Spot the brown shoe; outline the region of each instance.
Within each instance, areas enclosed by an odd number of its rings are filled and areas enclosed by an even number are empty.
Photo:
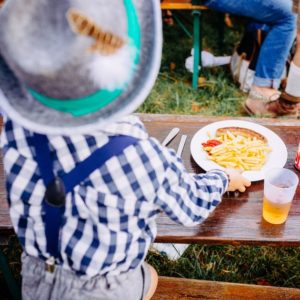
[[[300,103],[300,97],[296,97],[289,94],[284,91],[283,93],[282,91],[281,98],[282,98],[287,101],[290,102],[296,103]]]
[[[291,102],[283,98],[280,94],[276,94],[268,98],[267,98],[262,95],[257,93],[258,92],[251,91],[247,99],[244,104],[244,108],[247,113],[251,115],[260,116],[266,116],[275,118],[280,116],[297,117],[299,114],[299,103]]]

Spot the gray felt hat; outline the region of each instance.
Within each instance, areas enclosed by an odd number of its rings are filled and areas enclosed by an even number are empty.
[[[106,124],[134,111],[147,97],[155,81],[160,67],[162,40],[160,0],[7,0],[0,11],[0,108],[11,118],[27,129],[47,134],[89,133],[94,130],[103,128]]]

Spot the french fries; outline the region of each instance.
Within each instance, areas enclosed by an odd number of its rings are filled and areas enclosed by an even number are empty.
[[[256,137],[251,135],[247,136],[232,132],[229,130],[224,131],[216,137],[202,144],[203,148],[208,154],[208,158],[224,168],[231,168],[238,169],[243,171],[254,170],[260,170],[265,163],[268,155],[271,151],[271,149],[267,144],[267,142]],[[218,140],[220,144],[216,142]]]

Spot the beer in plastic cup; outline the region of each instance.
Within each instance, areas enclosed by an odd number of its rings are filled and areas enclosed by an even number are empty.
[[[269,170],[265,177],[264,184],[263,214],[263,218],[268,222],[274,224],[281,224],[285,222],[287,218],[291,205],[299,180],[297,175],[293,172],[287,169],[283,168],[275,168],[270,170]]]

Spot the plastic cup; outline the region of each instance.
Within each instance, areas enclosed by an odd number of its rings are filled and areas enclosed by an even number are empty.
[[[296,189],[299,182],[298,176],[293,172],[287,169],[283,168],[275,168],[270,170],[269,170],[265,177],[264,184],[263,214],[263,218],[268,222],[272,224],[281,224],[285,222],[287,218]]]

